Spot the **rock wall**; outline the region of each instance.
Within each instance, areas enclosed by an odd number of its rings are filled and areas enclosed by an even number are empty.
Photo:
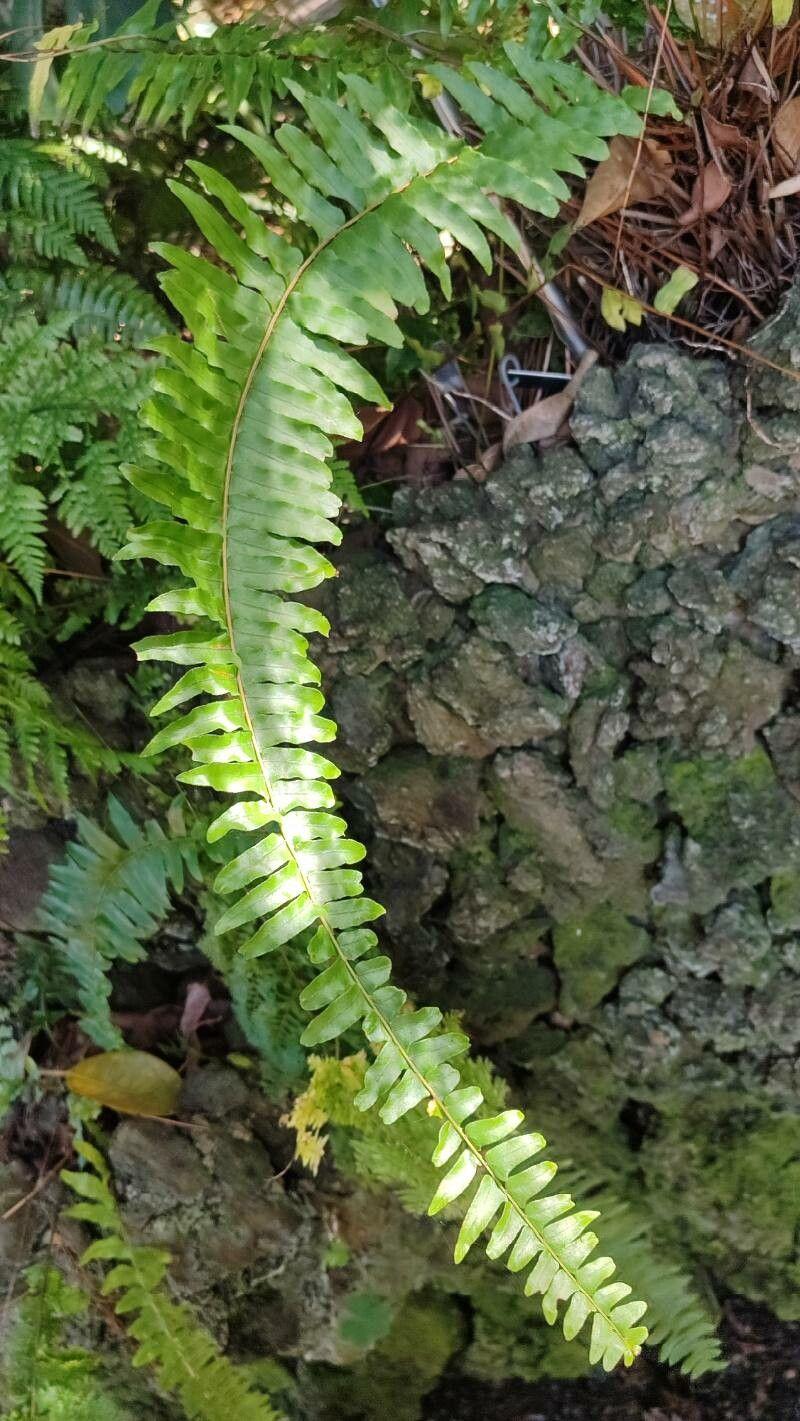
[[[746,379],[730,365],[654,346],[636,348],[619,371],[595,370],[582,389],[569,442],[542,453],[520,450],[482,485],[466,479],[396,495],[390,528],[362,527],[346,540],[341,576],[324,590],[333,636],[317,649],[340,732],[341,792],[356,830],[369,844],[368,886],[388,906],[387,930],[399,980],[417,997],[461,1011],[478,1046],[498,1063],[557,1155],[614,1179],[618,1194],[643,1202],[666,1249],[716,1287],[765,1304],[783,1319],[800,1318],[800,1120],[797,1109],[800,978],[800,718],[795,677],[800,649],[800,383],[755,366]],[[445,1366],[483,1380],[576,1376],[586,1368],[584,1350],[542,1325],[510,1275],[476,1260],[454,1270],[444,1234],[348,1179],[345,1139],[338,1173],[283,1178],[289,1145],[276,1108],[227,1067],[205,1066],[188,1077],[181,1113],[195,1128],[167,1132],[145,1120],[119,1124],[109,1150],[129,1230],[172,1250],[174,1286],[292,1416],[307,1421],[416,1421]],[[19,1213],[0,1225],[0,1272],[12,1283],[21,1257],[45,1241],[60,1206],[55,1182],[37,1201],[36,1228]],[[760,337],[767,356],[800,372],[800,297]],[[169,1405],[130,1393],[130,1415],[173,1421]],[[56,1228],[74,1257],[82,1242],[62,1216]],[[3,1185],[15,1200],[25,1184],[10,1165]]]
[[[783,1317],[798,1317],[800,1186],[797,1049],[800,1038],[800,728],[796,674],[800,644],[800,384],[757,365],[744,377],[721,359],[694,359],[667,346],[641,346],[618,371],[595,369],[582,390],[572,423],[573,442],[542,453],[520,450],[481,485],[468,479],[396,495],[387,540],[352,553],[326,599],[334,636],[320,652],[341,734],[340,756],[349,774],[342,794],[369,848],[369,888],[388,906],[388,932],[400,979],[418,997],[463,1010],[472,1036],[509,1071],[554,1145],[613,1167],[654,1209],[664,1232],[721,1284],[767,1303]],[[767,357],[800,372],[800,300],[796,296],[759,339]]]

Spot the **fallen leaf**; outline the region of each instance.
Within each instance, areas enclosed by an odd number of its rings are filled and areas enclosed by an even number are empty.
[[[766,15],[770,0],[734,0],[675,0],[675,10],[682,22],[707,43],[720,46],[733,37],[748,25],[756,24],[760,18]]]
[[[724,123],[705,110],[701,110],[704,127],[709,143],[721,149],[748,147],[749,141],[737,126],[730,124]]]
[[[732,189],[731,181],[722,171],[714,160],[706,164],[695,180],[692,192],[692,202],[690,208],[679,217],[678,221],[681,226],[686,226],[704,216],[717,211],[729,197]]]
[[[794,172],[800,158],[800,96],[789,100],[781,106],[775,118],[772,130],[772,146],[785,171],[789,173]]]
[[[186,990],[186,996],[179,1027],[181,1035],[187,1038],[193,1035],[199,1029],[211,1000],[211,995],[206,985],[198,982],[190,982]]]
[[[531,443],[554,437],[568,417],[580,386],[587,373],[597,361],[597,352],[589,351],[582,358],[570,382],[563,390],[540,401],[513,418],[506,425],[503,437],[503,451],[507,452],[510,448],[523,443]]]
[[[717,224],[710,224],[707,232],[708,242],[708,261],[714,261],[730,239],[732,234],[730,230],[723,227]]]
[[[777,199],[797,194],[800,190],[800,173],[795,175],[782,181],[769,190],[767,195],[768,199]]]
[[[763,59],[757,49],[752,47],[738,79],[738,86],[754,93],[765,101],[776,102],[778,97],[778,93]]]
[[[601,314],[608,325],[613,329],[624,332],[629,324],[637,326],[641,325],[643,314],[643,306],[633,297],[624,292],[612,287],[604,287],[601,300]]]
[[[102,1053],[85,1058],[65,1073],[65,1079],[70,1090],[121,1113],[148,1116],[167,1116],[174,1113],[181,1087],[181,1078],[173,1068],[156,1056],[137,1050],[121,1050]]]
[[[627,191],[627,205],[664,200],[665,179],[671,176],[673,165],[668,151],[652,140],[644,140],[640,153],[638,140],[625,136],[616,136],[609,145],[609,156],[599,164],[587,185],[582,206],[575,223],[575,228],[582,228],[603,217],[620,210],[625,205]]]
[[[772,0],[772,20],[775,27],[782,28],[788,23],[791,18],[794,6],[794,0]]]
[[[660,313],[669,315],[673,313],[682,299],[697,283],[699,279],[697,273],[682,265],[675,269],[667,282],[659,290],[654,297],[653,305]]]

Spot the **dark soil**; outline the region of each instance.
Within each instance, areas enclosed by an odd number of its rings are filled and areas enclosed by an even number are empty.
[[[800,1421],[800,1323],[779,1323],[768,1311],[736,1298],[727,1304],[721,1332],[729,1368],[694,1385],[649,1361],[639,1362],[633,1370],[569,1381],[480,1383],[472,1379],[445,1377],[427,1402],[426,1421],[555,1421]]]

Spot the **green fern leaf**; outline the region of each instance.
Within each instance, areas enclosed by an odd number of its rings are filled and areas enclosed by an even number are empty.
[[[37,255],[81,265],[86,264],[86,257],[76,238],[90,238],[112,253],[117,251],[116,242],[95,188],[79,172],[71,171],[55,159],[59,151],[24,139],[4,139],[0,149],[0,228],[7,230],[11,238],[12,258],[22,259],[31,246]]]
[[[76,817],[80,838],[67,846],[66,861],[53,867],[39,913],[39,926],[48,933],[56,958],[76,984],[82,1009],[81,1026],[100,1048],[114,1050],[125,1044],[110,1018],[108,969],[115,960],[134,964],[145,956],[145,944],[166,917],[171,892],[181,892],[187,873],[199,879],[197,835],[187,831],[180,820],[169,837],[154,819],[139,826],[113,794],[108,801],[108,830],[104,830],[81,814]]]
[[[486,231],[517,247],[519,236],[484,190],[523,199],[534,209],[554,216],[566,188],[559,173],[582,171],[578,155],[603,156],[606,145],[583,124],[580,101],[563,118],[545,113],[520,84],[484,66],[472,67],[503,120],[493,127],[494,153],[471,149],[395,109],[382,91],[359,77],[345,77],[346,107],[288,84],[307,116],[308,130],[285,124],[272,141],[230,126],[226,131],[249,148],[314,239],[306,257],[262,226],[228,182],[200,163],[190,164],[207,195],[176,182],[172,186],[225,266],[168,245],[159,249],[174,269],[162,282],[195,339],[191,347],[170,336],[157,343],[167,362],[156,377],[157,393],[144,409],[163,468],[134,470],[134,484],[167,505],[182,521],[157,521],[137,530],[123,554],[176,565],[195,585],[192,605],[205,611],[208,626],[144,640],[137,648],[142,659],[167,659],[189,667],[168,704],[206,697],[153,739],[151,751],[182,740],[196,764],[179,778],[235,796],[238,807],[222,816],[211,836],[235,827],[269,830],[224,869],[218,887],[241,894],[217,923],[218,932],[252,925],[242,953],[252,960],[302,938],[319,973],[300,998],[312,1016],[302,1039],[308,1047],[330,1042],[359,1023],[376,1052],[358,1103],[390,1123],[422,1103],[442,1122],[435,1160],[444,1172],[430,1211],[469,1196],[457,1255],[488,1233],[488,1252],[527,1272],[525,1292],[542,1294],[543,1315],[573,1337],[591,1320],[590,1357],[608,1367],[635,1359],[647,1330],[638,1324],[646,1304],[630,1300],[610,1258],[590,1259],[599,1239],[589,1228],[594,1211],[575,1212],[569,1194],[544,1195],[556,1166],[538,1160],[545,1142],[512,1112],[482,1119],[483,1093],[461,1085],[456,1061],[468,1046],[463,1034],[443,1029],[437,1008],[410,1011],[368,924],[384,910],[363,895],[356,863],[364,853],[332,811],[335,765],[305,745],[332,740],[336,727],[323,716],[319,672],[307,656],[308,634],[328,631],[320,613],[292,599],[335,571],[315,544],[340,542],[329,468],[335,440],[361,436],[348,396],[385,403],[381,389],[342,346],[401,345],[398,306],[428,309],[422,266],[449,286],[439,234],[444,227],[488,269],[492,262]],[[619,131],[630,130],[631,110],[620,106]]]
[[[130,1243],[125,1235],[122,1218],[112,1191],[108,1167],[101,1153],[87,1141],[77,1140],[74,1147],[89,1168],[81,1171],[63,1170],[60,1177],[82,1200],[66,1212],[96,1227],[102,1235],[83,1252],[82,1264],[99,1261],[113,1265],[106,1274],[102,1290],[105,1295],[116,1294],[115,1310],[123,1320],[130,1338],[137,1344],[132,1365],[152,1367],[162,1387],[178,1396],[188,1421],[282,1421],[265,1395],[253,1392],[241,1372],[221,1354],[213,1338],[199,1325],[189,1307],[171,1301],[163,1285],[170,1257],[163,1249]]]
[[[9,289],[28,294],[39,318],[49,317],[56,313],[70,316],[70,332],[78,339],[96,335],[106,342],[116,340],[126,345],[141,347],[153,338],[168,331],[169,323],[159,304],[128,275],[100,265],[92,264],[81,270],[67,268],[53,272],[31,267],[12,267],[6,277]]]
[[[90,1416],[95,1421],[132,1421],[131,1412],[120,1407],[103,1385],[99,1360],[85,1348],[67,1344],[64,1335],[69,1327],[88,1310],[88,1296],[68,1283],[56,1268],[39,1263],[25,1270],[26,1289],[10,1332],[4,1368],[5,1400],[11,1408],[3,1411],[3,1421],[75,1421]]]

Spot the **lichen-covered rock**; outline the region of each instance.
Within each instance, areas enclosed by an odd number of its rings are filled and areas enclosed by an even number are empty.
[[[384,669],[392,684],[375,764],[362,738],[357,775],[343,785],[375,854],[366,866],[377,895],[388,889],[390,931],[405,985],[418,997],[460,1009],[474,1038],[523,1075],[516,1084],[568,1154],[586,1147],[663,1200],[663,1232],[680,1244],[685,1235],[685,1193],[700,1201],[690,1246],[717,1276],[786,1311],[797,1260],[783,1224],[773,1242],[740,1170],[734,1257],[772,1250],[773,1282],[764,1263],[725,1264],[710,1240],[722,1212],[732,1206],[714,1136],[701,1150],[696,1104],[721,1091],[750,1111],[767,1145],[788,1136],[798,1085],[800,954],[800,728],[795,689],[800,643],[800,386],[763,366],[750,372],[750,419],[740,378],[731,364],[643,345],[616,372],[595,367],[582,385],[572,422],[573,441],[540,454],[521,447],[480,485],[463,478],[435,488],[409,487],[396,496],[386,547],[360,555],[362,572],[374,560],[391,601],[376,596],[325,662],[333,699],[356,706],[346,736],[356,746],[359,683],[349,692],[347,679]],[[800,295],[793,293],[786,311],[759,337],[763,351],[800,371]],[[786,1187],[780,1209],[800,1230],[800,1205]]]

